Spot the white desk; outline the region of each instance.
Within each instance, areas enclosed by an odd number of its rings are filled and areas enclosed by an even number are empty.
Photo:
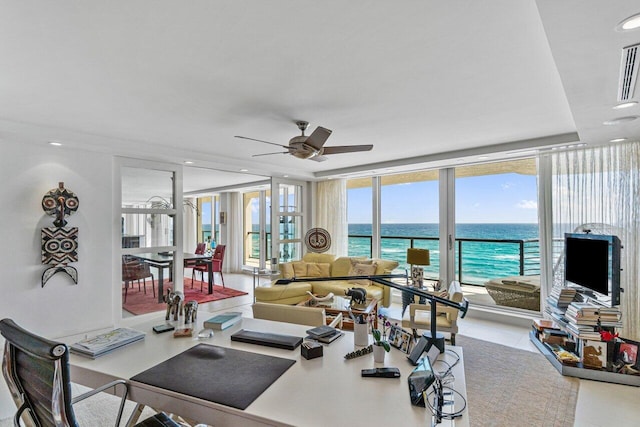
[[[302,358],[299,348],[292,351],[230,341],[230,335],[241,329],[257,330],[301,336],[305,336],[306,326],[246,318],[224,331],[216,331],[213,338],[205,340],[194,338],[173,338],[172,333],[154,334],[151,329],[153,325],[165,323],[163,316],[156,319],[131,326],[147,333],[146,338],[94,360],[71,354],[72,381],[91,387],[96,387],[114,379],[127,379],[199,343],[205,343],[296,360],[295,364],[278,379],[245,410],[241,410],[161,389],[140,383],[131,382],[129,399],[157,409],[216,426],[308,426],[347,425],[352,427],[377,425],[430,426],[431,414],[427,409],[410,405],[407,378],[413,368],[406,359],[406,355],[394,348],[386,356],[385,366],[397,366],[402,374],[399,379],[361,378],[360,369],[376,367],[371,354],[350,360],[343,359],[345,354],[354,350],[352,332],[345,332],[345,336],[324,347],[324,357],[308,360]],[[466,397],[463,360],[454,368],[455,382],[454,387]],[[453,424],[445,420],[441,425],[469,426],[468,417],[466,413]],[[198,316],[196,331],[201,327],[203,321],[210,317],[210,313],[201,312]],[[461,347],[452,347],[462,356]],[[457,410],[462,399],[456,399]]]

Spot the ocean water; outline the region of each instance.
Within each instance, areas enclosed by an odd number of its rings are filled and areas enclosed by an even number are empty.
[[[463,283],[476,284],[480,285],[492,278],[501,277],[520,274],[521,243],[501,242],[500,240],[534,241],[523,243],[524,274],[539,274],[538,224],[457,224],[456,229],[456,273]],[[426,278],[435,279],[439,277],[439,224],[418,223],[420,224],[381,224],[381,258],[399,261],[399,270],[410,268],[406,263],[406,251],[409,246],[430,250],[430,266],[423,266]],[[349,256],[371,256],[371,238],[349,237]],[[371,224],[349,224],[349,235],[371,236]]]

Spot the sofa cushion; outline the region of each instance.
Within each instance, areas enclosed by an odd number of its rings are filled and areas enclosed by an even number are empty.
[[[293,278],[294,276],[294,271],[292,263],[288,262],[279,265],[280,273],[281,271],[281,276],[284,278]]]
[[[291,263],[294,271],[294,276],[297,277],[306,277],[307,275],[307,263],[303,261],[296,261]]]
[[[307,252],[303,257],[303,261],[310,263],[332,263],[336,258],[336,256],[332,254],[321,253],[317,253]]]
[[[327,263],[307,263],[307,270],[306,277],[330,277],[331,264]]]
[[[394,269],[398,267],[399,263],[396,261],[385,259],[376,259],[371,260],[377,264],[376,270],[374,274],[377,275],[386,274],[390,274]]]
[[[332,265],[331,274],[332,277],[339,277],[348,276],[352,265],[352,261],[356,260],[359,261],[364,261],[367,259],[364,257],[340,257],[335,260]]]
[[[348,275],[351,276],[369,276],[374,274],[377,267],[376,263],[370,262],[372,263],[358,263],[352,264],[351,268]],[[353,279],[348,281],[350,283],[365,286],[370,284],[370,281],[367,279]]]

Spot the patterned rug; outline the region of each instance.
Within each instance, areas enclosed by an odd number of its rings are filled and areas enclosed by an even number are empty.
[[[166,304],[157,302],[157,285],[155,290],[156,294],[156,298],[154,298],[150,280],[148,280],[146,295],[142,286],[138,291],[137,281],[128,289],[126,303],[123,304],[123,308],[127,311],[135,315],[139,315],[159,311],[164,311],[166,308]],[[208,294],[208,284],[197,280],[193,281],[193,290],[191,278],[184,278],[184,285],[185,301],[196,300],[199,304],[238,296],[247,295],[247,293],[230,288],[214,284],[212,294]],[[164,281],[164,289],[166,294],[166,289],[172,285],[169,281]],[[201,284],[203,290],[200,292]]]
[[[580,381],[576,378],[562,376],[542,354],[513,348],[464,336],[457,335],[455,343],[463,348],[468,406],[468,415],[471,427],[486,426],[496,427],[520,425],[541,426],[573,426]]]

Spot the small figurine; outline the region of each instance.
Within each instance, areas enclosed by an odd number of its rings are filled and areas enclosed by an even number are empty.
[[[197,317],[198,302],[195,300],[191,300],[186,302],[185,302],[183,307],[184,311],[185,319],[185,324],[188,323],[195,322]]]
[[[167,294],[163,296],[164,303],[167,303],[166,320],[169,320],[171,313],[174,317],[173,320],[177,321],[179,316],[182,311],[182,302],[184,298],[182,292],[178,291],[174,291],[170,288],[167,289]]]
[[[360,304],[365,303],[366,299],[366,290],[362,288],[357,288],[353,287],[355,288],[350,288],[346,290],[345,291],[346,296],[350,296],[351,298],[351,305],[356,304]]]

